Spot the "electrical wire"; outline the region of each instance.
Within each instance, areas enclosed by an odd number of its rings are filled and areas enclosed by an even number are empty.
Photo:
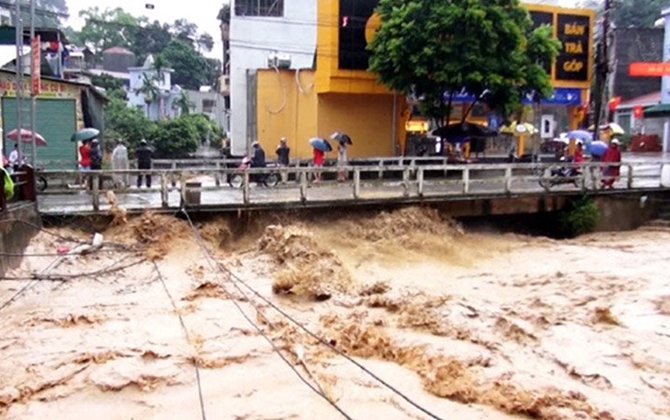
[[[267,112],[272,115],[276,115],[282,112],[286,108],[288,100],[287,89],[281,78],[281,73],[277,66],[272,67],[276,72],[278,81],[282,90],[283,96],[283,102],[278,110],[271,110],[268,101],[265,102],[265,107]]]
[[[19,219],[1,219],[0,223],[18,223],[26,225],[35,229],[62,240],[68,242],[76,243],[80,244],[87,243],[87,241],[81,240],[76,238],[63,236],[50,231],[34,223],[27,221]]]
[[[157,263],[153,261],[153,265],[159,279],[169,299],[174,311],[178,318],[187,342],[191,343],[191,340],[189,332],[185,324],[183,317],[179,311],[174,299],[168,288],[166,283]],[[202,420],[206,420],[206,414],[203,394],[202,389],[199,361],[197,357],[193,357],[198,393]]]
[[[236,275],[221,263],[217,262],[218,269],[224,271],[232,281],[233,286],[250,302],[245,292],[239,287],[238,283],[242,284],[246,288],[255,296],[275,310],[285,318],[323,345],[353,364],[364,372],[411,405],[428,416],[436,420],[443,420],[443,419],[417,403],[409,397],[381,378],[339,349],[310,330],[262,295]],[[215,259],[204,243],[191,218],[185,208],[181,208],[181,212],[186,218],[200,247],[205,255],[210,267],[214,270],[212,262]],[[259,330],[261,328],[252,323]],[[240,308],[234,299],[234,303]]]
[[[282,353],[278,347],[262,328],[245,312],[235,298],[223,287],[224,292],[240,313],[249,323],[268,343],[285,364],[295,373],[298,378],[314,392],[327,402],[341,414],[346,420],[353,420],[353,418],[342,409],[337,403],[333,401],[322,391],[302,376],[298,370]],[[214,259],[200,237],[199,233],[185,209],[180,210],[186,217],[190,227],[206,259],[208,264],[213,271],[217,271],[217,268],[213,261]],[[247,299],[260,317],[261,315],[268,324],[272,324],[268,318],[255,306]],[[233,282],[231,282],[244,297],[247,295]]]

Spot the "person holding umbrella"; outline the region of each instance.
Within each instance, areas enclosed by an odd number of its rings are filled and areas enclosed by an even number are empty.
[[[338,141],[337,161],[337,165],[340,169],[338,171],[338,182],[342,182],[346,181],[347,177],[347,172],[343,168],[347,166],[348,162],[347,149],[349,145],[352,145],[352,140],[348,135],[338,132],[336,132],[331,135],[331,139]]]
[[[325,139],[317,137],[309,139],[309,143],[313,150],[313,167],[318,168],[323,167],[325,159],[325,153],[332,151],[332,147],[329,142]],[[321,178],[321,171],[314,171],[314,182],[320,182]]]
[[[615,182],[620,175],[620,165],[610,165],[603,168],[603,176],[606,178],[601,180],[602,187],[612,189]],[[621,162],[621,152],[619,148],[619,142],[617,139],[613,139],[602,157],[602,162],[611,163],[615,163],[617,164]]]

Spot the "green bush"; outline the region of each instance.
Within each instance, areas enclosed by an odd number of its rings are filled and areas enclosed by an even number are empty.
[[[581,197],[580,199],[571,201],[565,209],[561,213],[559,219],[562,231],[566,236],[573,237],[592,232],[595,229],[600,218],[600,212],[593,200],[588,197]]]
[[[209,138],[211,146],[216,148],[221,146],[221,140],[223,133],[220,127],[205,114],[186,114],[179,117],[180,119],[184,119],[193,123],[195,126],[198,133],[198,138],[201,143],[204,143]]]
[[[160,122],[157,127],[147,138],[149,142],[154,148],[154,157],[160,159],[175,159],[186,158],[197,149],[199,142],[197,126],[187,118],[177,118],[177,119]]]

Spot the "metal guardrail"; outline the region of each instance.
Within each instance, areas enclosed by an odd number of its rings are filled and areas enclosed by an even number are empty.
[[[106,182],[115,175],[127,176],[133,182],[139,174],[150,175],[160,181],[156,187],[149,189],[106,188],[117,193],[143,194],[160,192],[160,208],[175,208],[169,204],[169,194],[178,190],[182,203],[188,202],[189,193],[237,191],[225,184],[234,174],[241,177],[241,207],[262,203],[267,204],[272,203],[273,191],[290,190],[289,198],[277,198],[275,203],[305,203],[309,201],[308,189],[332,186],[349,189],[350,195],[333,197],[331,201],[362,201],[369,200],[361,193],[363,188],[392,190],[387,195],[389,200],[395,197],[420,200],[429,194],[463,198],[490,195],[508,195],[539,194],[552,190],[552,180],[573,181],[576,187],[571,187],[571,191],[589,192],[598,190],[603,179],[615,179],[603,176],[601,169],[608,166],[621,166],[621,176],[617,177],[617,189],[670,189],[670,162],[619,163],[615,164],[589,162],[580,164],[581,171],[576,177],[552,177],[552,171],[574,164],[566,163],[543,163],[440,165],[379,165],[375,166],[260,168],[241,170],[235,168],[205,169],[167,169],[80,172],[76,171],[41,171],[40,176],[59,178],[89,177],[92,182],[87,194],[90,198],[91,210],[97,212],[101,210],[102,179]],[[295,180],[275,189],[267,189],[262,201],[252,194],[253,176],[279,175],[283,172],[292,174]],[[344,170],[350,175],[347,181],[340,183],[326,181],[318,184],[309,182],[316,173],[334,174]],[[214,177],[213,186],[198,185],[188,182],[203,176]],[[82,190],[66,191],[50,193],[54,195],[80,194]],[[239,199],[225,202],[221,205],[234,205]],[[668,173],[667,182],[662,179],[667,167]],[[364,175],[374,175],[366,181]],[[481,191],[482,186],[486,186],[486,192]]]

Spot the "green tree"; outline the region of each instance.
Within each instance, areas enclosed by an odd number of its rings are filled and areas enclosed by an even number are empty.
[[[101,10],[98,6],[80,11],[79,16],[85,19],[85,23],[77,37],[77,41],[88,46],[97,54],[108,48],[116,46],[131,48],[136,38],[135,30],[143,21],[119,8]]]
[[[611,20],[617,28],[650,28],[654,26],[655,21],[661,17],[661,12],[669,3],[664,0],[612,0],[611,5]],[[590,8],[596,10],[599,17],[603,15],[604,2],[601,0],[583,0],[578,3],[578,7]]]
[[[223,136],[222,129],[206,115],[201,113],[191,114],[183,115],[181,118],[192,123],[195,127],[198,134],[198,138],[201,143],[209,140],[213,146],[221,142],[215,141],[219,139]]]
[[[195,103],[191,102],[188,96],[184,90],[182,90],[178,98],[173,101],[173,108],[179,110],[182,116],[189,115],[191,110],[195,107]]]
[[[517,105],[521,95],[530,91],[545,95],[551,91],[550,79],[543,68],[543,63],[554,60],[561,45],[549,37],[547,29],[542,27],[532,32],[532,23],[527,11],[518,0],[455,0],[448,2],[429,0],[380,0],[377,10],[381,18],[381,26],[368,48],[371,52],[370,70],[376,72],[381,83],[393,90],[418,98],[422,112],[440,124],[451,114],[453,96],[464,89],[481,101],[487,102],[489,106],[506,114]],[[462,118],[467,118],[474,102]]]
[[[105,89],[106,95],[111,98],[116,98],[126,100],[127,98],[127,94],[124,88],[124,81],[103,73],[102,75],[97,75],[91,76],[91,83],[95,86]]]
[[[142,75],[141,85],[134,88],[134,92],[139,95],[140,94],[144,95],[144,100],[147,105],[146,110],[146,115],[149,119],[149,113],[150,105],[156,101],[160,96],[161,93],[159,88],[157,85],[156,78],[151,76],[144,72]]]
[[[197,52],[189,45],[180,40],[173,39],[160,54],[166,62],[174,71],[172,75],[172,82],[186,89],[192,89],[197,90],[200,86],[208,84],[211,82],[212,65],[209,60]]]
[[[187,118],[178,118],[171,120],[163,121],[158,124],[156,129],[149,135],[148,139],[155,149],[155,158],[174,159],[185,158],[196,151],[199,143],[197,126]]]
[[[105,117],[106,137],[110,139],[121,139],[127,142],[130,151],[134,151],[139,144],[140,140],[144,138],[149,138],[156,128],[156,123],[148,120],[142,112],[136,108],[128,107],[127,102],[121,99],[111,98],[110,102],[105,107]]]

